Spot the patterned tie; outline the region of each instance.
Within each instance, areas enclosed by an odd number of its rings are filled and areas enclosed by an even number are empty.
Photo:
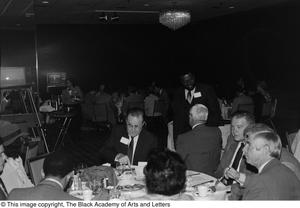
[[[192,101],[192,95],[190,89],[187,94],[187,100],[190,104]]]
[[[131,137],[131,140],[128,147],[128,155],[131,165],[133,161],[133,151],[134,137]]]

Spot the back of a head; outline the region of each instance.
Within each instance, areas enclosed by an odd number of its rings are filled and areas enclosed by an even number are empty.
[[[63,152],[56,152],[49,154],[44,161],[43,168],[45,175],[45,177],[54,176],[54,177],[63,178],[69,173],[73,170],[74,165],[72,157],[67,153]]]
[[[201,104],[195,104],[191,109],[192,114],[195,121],[199,122],[204,121],[204,123],[207,119],[208,115],[208,109],[205,105]]]
[[[156,150],[150,153],[147,165],[144,170],[146,178],[146,184],[148,193],[165,195],[168,196],[174,195],[179,193],[183,190],[185,186],[186,176],[186,166],[184,162],[180,156],[175,152],[167,150],[163,151]]]

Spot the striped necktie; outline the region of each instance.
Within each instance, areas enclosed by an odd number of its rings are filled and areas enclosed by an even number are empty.
[[[133,151],[134,141],[134,137],[131,137],[131,140],[128,147],[128,155],[131,165],[133,161]]]

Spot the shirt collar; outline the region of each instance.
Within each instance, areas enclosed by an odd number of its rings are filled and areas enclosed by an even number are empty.
[[[259,167],[258,172],[259,173],[261,173],[263,169],[272,159],[270,159],[267,161]]]
[[[193,124],[192,129],[193,129],[200,125],[205,124],[203,123],[198,123],[194,125]]]
[[[60,181],[57,180],[52,178],[47,178],[43,181],[49,181],[57,184],[62,188],[60,189],[64,189],[63,186]]]

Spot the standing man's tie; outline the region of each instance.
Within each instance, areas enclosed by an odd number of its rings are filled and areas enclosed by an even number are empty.
[[[128,147],[128,155],[130,162],[130,166],[133,162],[133,151],[134,137],[131,137],[131,140]]]
[[[190,104],[192,101],[192,95],[190,90],[188,90],[187,96],[187,100]]]

